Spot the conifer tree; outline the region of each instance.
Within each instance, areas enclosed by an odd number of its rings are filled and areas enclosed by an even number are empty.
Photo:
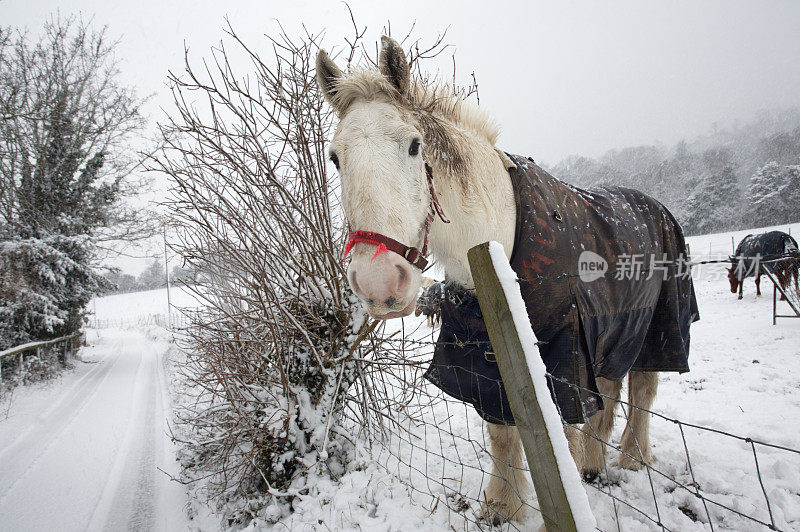
[[[96,270],[99,245],[108,240],[144,236],[152,232],[141,215],[122,202],[137,191],[140,182],[131,178],[142,157],[130,146],[145,125],[140,110],[143,100],[119,82],[119,71],[113,54],[116,43],[108,40],[105,28],[97,31],[73,17],[54,17],[46,23],[39,38],[11,28],[0,28],[0,348],[25,341],[69,334],[79,330],[90,298],[110,285]]]
[[[800,221],[800,165],[782,165],[775,162],[770,162],[758,170],[751,178],[747,191],[748,215],[752,224],[758,226],[767,226]]]

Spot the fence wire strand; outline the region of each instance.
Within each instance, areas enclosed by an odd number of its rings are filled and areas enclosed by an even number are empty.
[[[354,354],[359,372],[370,377],[359,380],[347,393],[366,400],[353,400],[343,414],[355,437],[368,440],[376,463],[403,483],[411,500],[433,514],[447,509],[447,525],[452,530],[524,530],[527,525],[516,521],[497,522],[483,512],[488,484],[499,477],[494,465],[505,458],[493,455],[484,423],[471,405],[449,397],[422,378],[435,346],[480,347],[491,353],[491,343],[471,341],[435,342],[435,330],[421,322],[410,328],[404,320],[399,331],[372,338]],[[647,462],[647,450],[641,447],[635,432],[631,431],[637,457],[613,444],[613,430],[607,438],[601,438],[590,421],[582,425],[569,425],[562,419],[566,431],[578,431],[583,439],[597,441],[602,453],[602,468],[597,478],[584,485],[608,500],[614,527],[619,531],[644,523],[663,531],[681,529],[680,523],[666,522],[670,516],[662,511],[658,495],[663,489],[667,494],[679,488],[703,506],[702,514],[712,531],[725,525],[725,515],[735,516],[751,524],[777,531],[769,494],[764,483],[758,454],[760,449],[799,455],[800,450],[739,435],[720,429],[683,421],[616,397],[592,390],[547,373],[551,390],[556,382],[570,387],[579,397],[584,393],[598,396],[607,406],[621,405],[626,426],[634,412],[677,426],[685,457],[688,482]],[[752,452],[759,486],[765,502],[769,521],[704,494],[698,472],[694,466],[685,429],[691,429],[721,441],[728,440],[746,443]],[[614,477],[620,470],[608,463],[613,456],[625,456],[639,465],[647,476],[652,504],[643,505],[644,498],[630,499]],[[504,463],[511,493],[523,501],[517,512],[541,513],[533,495],[516,482],[519,472],[529,478],[530,472],[523,459],[522,464]],[[679,510],[691,520],[703,522],[685,501]],[[506,445],[513,443],[506,429]]]
[[[398,336],[379,340],[387,351],[400,354],[400,359],[364,360],[368,371],[380,371],[383,388],[379,395],[391,399],[392,419],[402,412],[410,423],[392,422],[385,439],[375,441],[384,468],[406,482],[410,493],[429,497],[431,511],[443,504],[450,511],[449,525],[485,529],[493,527],[480,514],[483,494],[493,475],[491,450],[483,430],[476,434],[475,413],[470,411],[472,406],[447,397],[424,382],[421,375],[436,344],[432,331],[423,338],[418,335],[425,329],[421,325]],[[622,530],[631,527],[619,510],[623,508],[661,530],[675,530],[681,526],[664,522],[654,476],[691,495],[703,507],[702,514],[711,530],[715,530],[715,518],[711,506],[766,529],[777,530],[768,493],[760,470],[757,446],[798,455],[800,450],[681,420],[575,384],[548,373],[546,378],[566,385],[578,392],[592,393],[623,407],[623,418],[627,424],[634,410],[677,426],[685,457],[689,481],[685,482],[643,460],[645,454],[634,434],[635,453],[625,452],[609,441],[602,440],[589,422],[581,426],[569,425],[570,429],[599,442],[603,451],[603,472],[597,480],[586,485],[609,499],[615,528]],[[753,453],[758,482],[765,501],[769,521],[743,511],[703,493],[692,459],[685,432],[686,427],[715,437],[748,443]],[[611,466],[607,462],[612,453],[626,456],[640,465],[648,477],[653,506],[645,508],[615,492]],[[489,342],[448,342],[457,347],[481,344],[489,351]],[[524,528],[520,523],[511,521],[502,525],[509,530]],[[526,500],[525,507],[538,513],[538,507]],[[523,495],[518,485],[511,485],[517,495]],[[690,516],[688,507],[683,513],[696,522],[698,517]],[[519,470],[529,476],[528,467]],[[459,515],[462,520],[454,520],[454,515]]]

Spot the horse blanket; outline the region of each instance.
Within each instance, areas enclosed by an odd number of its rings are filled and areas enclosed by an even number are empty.
[[[735,272],[739,281],[758,274],[759,265],[760,261],[782,256],[798,249],[798,244],[792,236],[780,231],[773,231],[756,235],[750,234],[744,237],[736,248],[735,257],[731,259],[735,267]],[[746,257],[754,257],[752,259]]]
[[[512,165],[509,169],[517,207],[516,237],[510,265],[517,274],[533,330],[539,342],[539,350],[550,377],[549,384],[553,398],[566,423],[579,423],[602,408],[595,381],[597,377],[620,381],[629,370],[688,372],[689,325],[699,318],[683,235],[679,224],[662,204],[638,191],[616,187],[588,190],[571,187],[554,178],[528,158],[509,155]],[[448,283],[441,306],[441,330],[426,378],[451,396],[472,404],[486,421],[510,425],[514,422],[477,300],[471,292]]]

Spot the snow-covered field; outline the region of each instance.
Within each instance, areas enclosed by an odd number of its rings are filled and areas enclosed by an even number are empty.
[[[169,308],[168,303],[167,288],[111,295],[94,299],[90,304],[89,309],[92,314],[90,318],[90,326],[98,326],[102,328],[115,327],[122,328],[141,325],[150,325],[149,321],[156,317],[166,318]],[[201,305],[188,287],[176,286],[170,288],[169,299],[172,306],[172,312],[173,318],[180,315],[179,309],[188,309],[195,308]]]
[[[0,411],[0,530],[158,529],[219,529],[219,521],[209,512],[198,512],[194,520],[186,521],[187,493],[158,469],[177,473],[167,427],[170,415],[163,358],[168,349],[165,335],[134,329],[110,329],[90,332],[89,341],[74,369],[55,381],[16,390]],[[671,418],[794,449],[800,449],[800,320],[782,319],[772,326],[772,289],[764,279],[764,296],[757,298],[751,278],[746,281],[743,301],[730,294],[723,265],[703,265],[695,281],[701,320],[692,326],[691,373],[663,375],[653,410]],[[452,513],[443,502],[457,490],[477,500],[486,477],[476,466],[489,469],[480,420],[471,410],[448,401],[430,409],[429,421],[385,446],[360,447],[349,472],[338,481],[320,480],[311,494],[296,501],[294,515],[282,518],[275,530],[464,530],[478,509],[474,504]],[[652,440],[659,470],[700,492],[707,498],[766,522],[770,519],[750,443],[684,426],[683,436],[677,424],[656,418],[652,423]],[[669,530],[710,530],[705,508],[701,500],[656,473],[622,471],[612,458],[607,480],[600,488],[655,517],[657,501],[659,517]],[[758,465],[776,528],[800,531],[800,454],[756,445]],[[98,298],[96,305],[97,320],[134,320],[138,317],[166,313],[165,290]],[[731,233],[688,238],[695,259],[731,254]],[[616,530],[613,507],[607,494],[592,487],[586,489],[601,530]],[[707,502],[715,530],[757,530],[760,526]],[[618,504],[622,530],[659,529],[637,513]],[[172,291],[173,301],[182,306],[194,306],[192,297],[181,290]],[[613,440],[618,442],[624,420],[620,412]],[[520,528],[531,529],[539,524],[535,516]],[[683,437],[689,448],[692,470],[688,466]],[[734,233],[735,244],[746,234],[755,230]],[[800,224],[793,224],[790,233],[800,236]]]

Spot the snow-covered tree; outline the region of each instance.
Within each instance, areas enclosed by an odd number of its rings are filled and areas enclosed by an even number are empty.
[[[138,182],[130,178],[141,157],[130,147],[145,124],[139,110],[143,101],[119,82],[119,73],[113,53],[116,43],[108,40],[105,29],[98,31],[72,17],[64,19],[58,16],[45,23],[41,36],[33,40],[27,33],[0,27],[0,261],[4,266],[0,271],[0,327],[5,343],[70,333],[79,330],[86,304],[93,294],[110,285],[93,268],[100,244],[111,239],[141,237],[151,231],[141,213],[125,206],[122,200],[137,191]]]
[[[783,197],[788,199],[783,207],[780,200],[769,203],[759,198],[770,197],[787,182],[792,182],[788,174],[775,181],[768,176],[756,179],[759,169],[771,161],[786,167],[800,165],[800,108],[760,112],[754,122],[729,128],[717,126],[713,134],[677,143],[668,155],[659,145],[614,149],[596,159],[572,155],[549,169],[553,175],[577,186],[615,185],[638,189],[661,201],[691,233],[706,230],[718,231],[740,229],[747,226],[796,221],[800,216],[791,214],[797,210],[797,202],[790,190]],[[756,188],[753,193],[747,192],[752,185]],[[756,180],[766,182],[755,185]]]
[[[112,291],[118,293],[125,293],[139,290],[139,286],[136,277],[130,274],[124,273],[115,268],[108,271],[103,274],[107,281],[113,286]]]
[[[32,340],[66,335],[79,330],[82,324],[84,309],[93,295],[110,287],[109,283],[93,271],[89,264],[89,247],[84,236],[66,236],[53,233],[41,238],[23,238],[16,235],[4,235],[0,240],[0,350]]]
[[[731,162],[731,155],[726,149],[712,149],[706,151],[703,155],[704,170],[700,177],[700,182],[685,202],[685,210],[684,229],[687,234],[697,234],[715,232],[738,224],[741,219],[742,191],[734,172],[734,168]]]
[[[619,177],[619,173],[612,168],[591,158],[576,155],[568,157],[556,165],[550,168],[549,171],[559,178],[569,183],[582,187],[589,187],[614,183]]]
[[[775,162],[770,162],[758,170],[751,178],[747,191],[748,216],[751,224],[759,226],[766,226],[800,221],[800,165],[782,165]]]
[[[763,160],[783,165],[795,165],[800,164],[800,126],[790,131],[786,131],[774,134],[761,140],[759,146]]]
[[[138,282],[140,289],[145,290],[160,288],[166,285],[166,272],[163,264],[158,259],[154,259],[152,263],[139,275]]]

